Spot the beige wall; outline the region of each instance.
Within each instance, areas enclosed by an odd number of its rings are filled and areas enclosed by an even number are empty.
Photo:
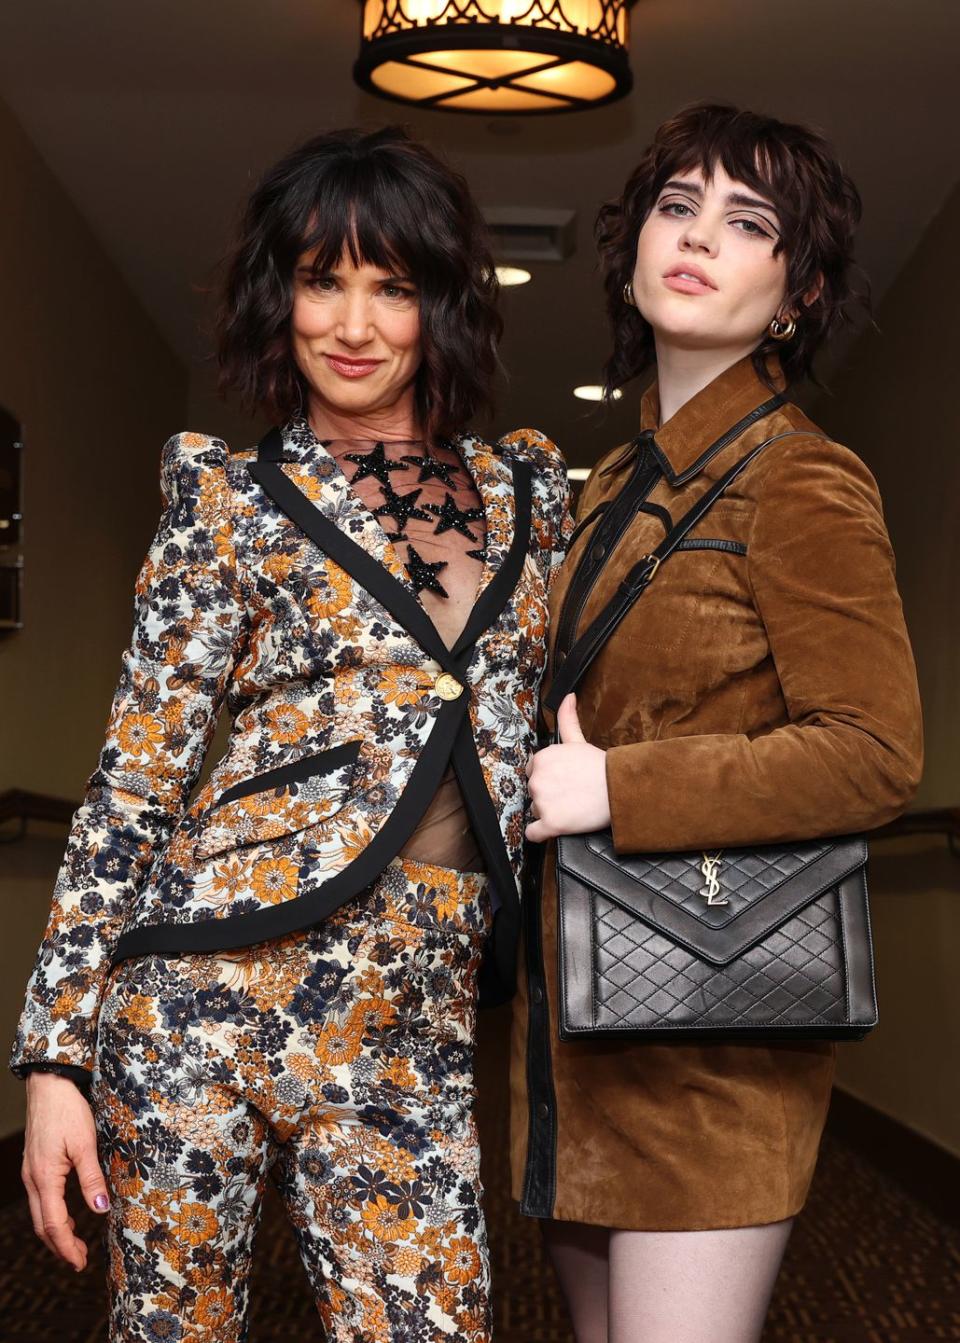
[[[960,273],[949,263],[960,229],[960,190],[956,188],[879,308],[878,331],[863,336],[841,376],[835,379],[835,398],[822,400],[814,413],[827,430],[863,455],[877,477],[898,562],[898,576],[917,661],[925,716],[926,769],[915,807],[960,807],[960,401],[957,396],[960,334],[954,317],[960,307]],[[841,1049],[839,1080],[845,1088],[960,1154],[960,1008],[955,991],[960,950],[960,858],[951,856],[945,838],[875,843],[871,867],[882,1025],[866,1042]]]
[[[0,229],[0,402],[22,421],[25,433],[24,630],[0,639],[0,789],[18,787],[78,799],[95,764],[122,650],[130,634],[133,581],[159,512],[158,455],[166,436],[185,427],[187,375],[5,106],[0,103],[0,178],[4,184]],[[15,845],[0,847],[0,894],[5,912],[0,1001],[0,1136],[21,1123],[22,1087],[6,1073],[6,1058],[21,995],[50,902],[49,853],[32,862]]]

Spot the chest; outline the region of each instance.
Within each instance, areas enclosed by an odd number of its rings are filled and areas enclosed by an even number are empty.
[[[420,601],[447,647],[452,647],[465,626],[476,601],[486,558],[486,515],[479,492],[460,459],[449,449],[437,448],[428,456],[421,452],[386,449],[384,455],[385,472],[366,474],[362,454],[340,451],[330,446],[357,500],[384,531]]]
[[[756,503],[735,490],[720,499],[659,568],[653,581],[630,609],[589,670],[580,690],[584,726],[602,731],[618,724],[630,740],[659,734],[667,726],[681,723],[712,697],[741,693],[743,681],[770,657],[766,634],[750,583],[749,548]],[[688,511],[709,481],[674,490],[662,479],[612,534],[608,519],[618,492],[612,490],[605,510],[577,536],[552,587],[550,602],[550,663],[552,672],[576,638],[584,633],[615,595],[627,572],[662,541],[668,529]]]

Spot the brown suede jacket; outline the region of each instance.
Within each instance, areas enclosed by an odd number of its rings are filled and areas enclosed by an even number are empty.
[[[675,523],[726,469],[766,438],[801,429],[764,449],[690,535],[694,546],[673,553],[594,663],[578,696],[579,719],[588,740],[605,749],[614,843],[620,853],[773,842],[872,829],[900,814],[917,789],[922,765],[922,731],[916,674],[895,579],[894,561],[875,480],[855,453],[825,438],[797,407],[787,402],[711,455],[709,450],[734,424],[771,396],[748,357],[725,371],[656,432],[653,447],[664,473],[647,499],[662,510],[636,514],[586,600],[577,626],[582,633],[629,568],[664,537],[664,507]],[[620,448],[603,460],[585,488],[577,516],[582,519],[621,490],[635,453]],[[592,523],[576,537],[551,594],[551,611],[557,613],[579,558],[591,546]],[[641,429],[657,429],[659,410],[655,386],[643,399]]]

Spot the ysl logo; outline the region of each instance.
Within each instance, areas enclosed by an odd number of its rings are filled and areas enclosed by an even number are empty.
[[[699,893],[705,897],[708,906],[726,906],[730,901],[726,898],[718,898],[720,887],[717,875],[721,854],[709,855],[704,853],[700,868],[706,882],[705,886],[700,889]]]

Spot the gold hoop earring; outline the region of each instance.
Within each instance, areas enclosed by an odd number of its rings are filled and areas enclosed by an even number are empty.
[[[783,342],[790,340],[796,334],[796,321],[792,316],[784,320],[776,315],[771,321],[768,328],[769,335],[773,340]]]
[[[622,293],[624,303],[629,306],[636,306],[635,300],[632,288],[632,282],[628,280],[623,287]]]

